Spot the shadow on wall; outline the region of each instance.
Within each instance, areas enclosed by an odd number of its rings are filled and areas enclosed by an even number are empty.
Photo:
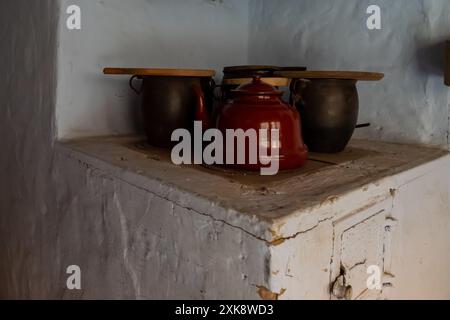
[[[445,68],[445,56],[446,40],[450,38],[450,34],[448,37],[441,40],[437,42],[422,47],[418,49],[416,56],[417,61],[420,73],[428,75],[431,75],[443,77]]]
[[[117,87],[121,87],[120,91],[114,93],[114,99],[122,100],[124,105],[129,107],[125,108],[115,107],[120,110],[118,110],[107,113],[105,119],[107,123],[108,127],[113,128],[120,126],[121,119],[117,120],[117,112],[122,112],[123,115],[131,125],[135,133],[144,134],[144,129],[143,118],[141,112],[141,96],[136,93],[130,88],[129,83],[131,76],[125,76],[121,77],[105,79],[115,83]],[[106,110],[108,107],[107,102],[103,102]],[[114,134],[121,134],[118,132]]]

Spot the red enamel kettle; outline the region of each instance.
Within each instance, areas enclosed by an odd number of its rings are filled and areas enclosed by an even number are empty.
[[[239,160],[238,145],[234,145],[234,162],[227,164],[239,169],[254,171],[266,167],[267,163],[260,155],[276,155],[280,170],[295,169],[301,167],[307,162],[308,150],[303,140],[302,135],[300,115],[296,108],[288,104],[282,100],[283,92],[262,81],[260,77],[254,77],[252,82],[242,85],[233,91],[233,99],[226,102],[218,109],[216,119],[211,119],[206,109],[202,91],[197,89],[197,100],[196,121],[203,121],[203,129],[214,128],[219,129],[223,136],[228,138],[230,130],[236,132],[258,132],[257,148],[251,145],[251,139],[249,135],[244,147],[245,151],[245,161]],[[276,131],[278,137],[274,141],[272,132]],[[257,162],[249,161],[258,156]],[[224,148],[224,154],[230,151]],[[266,130],[267,135],[261,134]]]

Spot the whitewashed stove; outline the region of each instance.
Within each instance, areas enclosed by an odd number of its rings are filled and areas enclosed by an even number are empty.
[[[67,260],[80,262],[90,270],[82,298],[199,299],[342,299],[450,298],[450,156],[446,151],[418,146],[355,140],[344,154],[331,156],[313,155],[309,165],[304,169],[270,178],[212,168],[175,166],[168,161],[165,154],[155,150],[140,150],[136,145],[138,137],[88,139],[57,144],[58,160],[77,168],[82,168],[87,172],[61,175],[75,186],[80,183],[91,189],[90,206],[86,211],[83,223],[95,226],[113,239],[90,250],[104,256],[100,264],[93,255],[83,255],[82,249],[68,255]],[[99,264],[124,273],[121,285],[112,284],[114,277]],[[81,248],[91,248],[96,235],[87,235],[79,244]],[[368,287],[367,280],[376,280],[377,269],[380,273],[380,288]],[[66,217],[68,226],[77,217]],[[117,288],[112,297],[110,291],[103,288]]]

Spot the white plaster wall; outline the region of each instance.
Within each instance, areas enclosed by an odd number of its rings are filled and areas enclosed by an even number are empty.
[[[449,116],[449,88],[443,85],[443,74],[444,40],[450,37],[450,2],[446,0],[304,0],[250,0],[250,22],[249,63],[258,64],[305,65],[310,69],[369,70],[384,72],[387,77],[380,83],[359,83],[361,103],[360,122],[372,122],[372,128],[359,130],[357,136],[386,140],[408,142],[417,142],[448,147]],[[382,12],[382,30],[368,30],[366,26],[368,5],[380,5]]]
[[[62,0],[61,15],[66,18],[65,10],[69,4],[79,4],[82,11],[82,31],[69,31],[65,26],[65,18],[60,21],[59,69],[57,103],[57,129],[59,138],[130,133],[139,130],[139,100],[127,85],[127,77],[102,76],[101,69],[106,66],[212,68],[220,72],[223,66],[248,63],[259,64],[306,65],[311,69],[340,69],[373,70],[386,73],[386,77],[381,83],[360,83],[361,109],[359,122],[372,122],[372,128],[358,130],[356,136],[403,142],[416,142],[449,147],[449,89],[443,85],[443,41],[450,36],[450,4],[445,0],[374,0],[317,0],[249,0],[183,0],[136,0],[130,1],[108,0]],[[366,26],[367,6],[378,4],[382,10],[382,30],[368,30]]]
[[[54,240],[49,232],[49,225],[55,225],[57,220],[52,220],[56,215],[54,194],[56,187],[51,181],[50,174],[52,167],[52,142],[54,134],[54,108],[55,104],[57,21],[58,13],[57,2],[50,0],[31,1],[27,0],[0,1],[0,37],[2,41],[0,48],[1,55],[0,66],[0,134],[0,298],[24,298],[29,297],[40,298],[46,296],[56,284],[46,276],[55,270],[55,252],[46,249],[46,244]]]
[[[107,66],[130,67],[205,68],[217,69],[219,73],[225,65],[243,64],[247,62],[248,26],[248,0],[134,0],[130,1],[116,0],[62,0],[61,15],[67,18],[66,9],[70,4],[79,4],[82,14],[82,29],[78,31],[71,31],[66,28],[66,19],[61,19],[60,24],[59,63],[57,105],[58,138],[67,138],[88,136],[132,133],[139,129],[139,124],[136,120],[139,109],[138,97],[128,88],[127,77],[102,76],[102,69]]]

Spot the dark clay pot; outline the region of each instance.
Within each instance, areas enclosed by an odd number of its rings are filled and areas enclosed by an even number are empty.
[[[133,90],[142,95],[142,99],[141,106],[145,129],[149,144],[158,147],[169,148],[177,143],[171,141],[172,133],[177,129],[186,129],[192,132],[195,119],[196,105],[197,100],[194,87],[199,87],[204,92],[207,109],[211,110],[213,100],[214,82],[212,78],[202,77],[149,76],[136,76],[130,79],[130,84]],[[143,80],[142,87],[139,91],[133,85],[133,80],[137,78]]]
[[[293,80],[291,87],[292,94],[303,121],[303,136],[306,144],[312,152],[325,153],[337,153],[343,151],[349,142],[357,125],[359,109],[359,100],[356,85],[357,80],[319,79],[311,80]]]

